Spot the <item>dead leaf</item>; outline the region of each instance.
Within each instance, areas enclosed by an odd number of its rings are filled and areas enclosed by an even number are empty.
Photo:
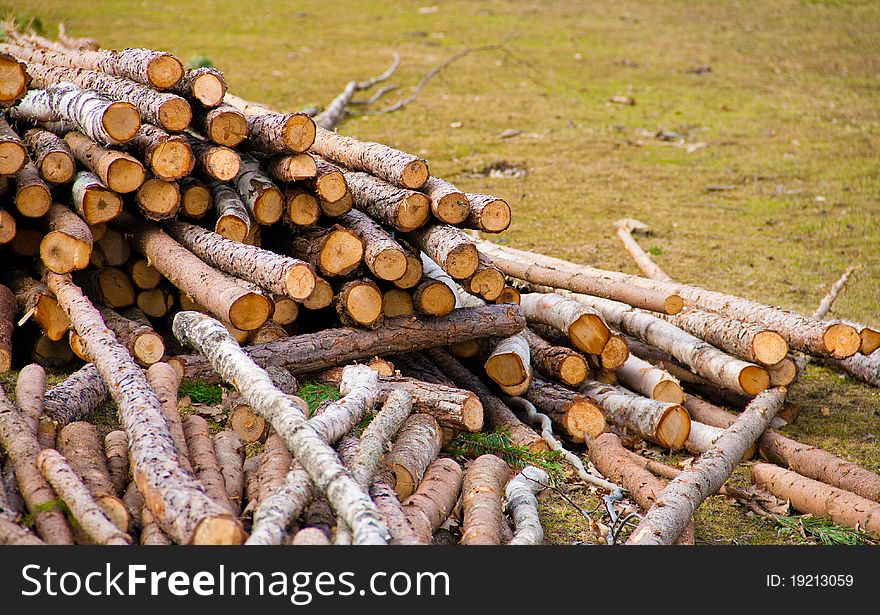
[[[829,408],[825,406],[823,406],[820,410],[821,414],[826,417],[830,416],[831,413]]]

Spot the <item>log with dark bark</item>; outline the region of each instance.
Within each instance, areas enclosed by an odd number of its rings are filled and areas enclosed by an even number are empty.
[[[583,355],[567,347],[552,345],[546,341],[533,330],[527,327],[522,333],[528,343],[532,365],[546,378],[558,381],[567,386],[576,387],[583,383],[589,374],[589,368]]]
[[[87,364],[57,385],[46,392],[44,399],[44,411],[47,417],[61,425],[80,420],[86,420],[106,399],[108,391],[105,383],[94,364]]]
[[[236,544],[245,539],[241,523],[209,498],[195,480],[181,469],[176,448],[171,436],[159,401],[140,368],[106,328],[99,314],[68,277],[49,273],[47,281],[84,343],[87,354],[92,357],[96,369],[100,373],[117,405],[121,423],[128,436],[133,477],[156,520],[165,532],[177,542],[185,544],[219,543]]]
[[[41,128],[33,128],[24,133],[23,140],[43,179],[50,184],[64,184],[69,182],[73,177],[75,170],[75,160],[65,141],[53,133]],[[0,145],[1,153],[4,145]]]
[[[145,123],[141,127],[132,140],[126,146],[137,153],[147,165],[154,176],[165,181],[174,181],[190,174],[195,166],[196,159],[188,139],[182,135],[170,134],[161,128]]]
[[[461,192],[451,184],[432,175],[420,189],[427,195],[431,202],[431,211],[434,217],[441,222],[452,225],[459,225],[467,219],[470,211],[470,202],[465,194]]]
[[[257,160],[252,156],[245,154],[241,154],[239,171],[233,181],[253,220],[263,225],[272,225],[280,220],[284,209],[284,195],[265,173]]]
[[[307,151],[316,140],[316,127],[312,119],[303,113],[291,113],[283,114],[274,112],[263,106],[251,103],[227,92],[224,97],[224,101],[242,112],[247,119],[248,142],[254,149],[267,153],[301,153]]]
[[[128,349],[130,353],[140,365],[147,367],[159,361],[165,353],[165,346],[161,336],[157,334],[145,316],[139,309],[135,308],[126,311],[124,315],[119,314],[108,308],[100,308],[101,315],[108,328],[113,332],[119,342]]]
[[[472,239],[465,233],[459,229],[451,226],[439,224],[431,224],[409,235],[410,240],[445,272],[454,279],[461,280],[469,278],[476,272],[479,265],[479,253]]]
[[[149,259],[152,265],[180,290],[224,320],[245,331],[256,329],[267,320],[271,312],[271,299],[253,291],[232,277],[210,267],[156,226],[136,219],[132,216],[125,214],[116,221],[130,236],[134,247]]]
[[[216,217],[214,227],[214,232],[227,239],[240,243],[244,242],[251,230],[251,220],[244,203],[235,189],[227,184],[212,180],[211,187]]]
[[[320,157],[313,157],[316,166],[315,175],[300,182],[318,197],[323,214],[332,217],[338,217],[350,211],[353,205],[353,199],[344,175],[342,169]]]

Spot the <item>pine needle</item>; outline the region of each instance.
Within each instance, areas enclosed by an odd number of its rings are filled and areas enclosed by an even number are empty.
[[[340,399],[340,395],[337,389],[329,385],[315,382],[308,382],[299,387],[298,396],[308,403],[309,417],[313,415],[318,407],[324,402],[328,400],[336,400]]]
[[[774,522],[780,526],[779,536],[801,542],[816,540],[824,545],[874,545],[878,542],[871,536],[859,530],[845,526],[838,525],[826,519],[808,514],[800,516],[793,516],[773,515]]]
[[[564,475],[565,467],[561,453],[554,451],[531,452],[526,447],[514,444],[506,430],[501,429],[492,432],[468,433],[462,432],[446,447],[446,451],[453,456],[475,458],[485,454],[493,454],[518,470],[530,465],[543,469],[549,474],[552,482],[557,483],[561,481]]]
[[[178,390],[178,399],[189,396],[193,403],[213,405],[218,404],[222,401],[223,393],[223,388],[218,385],[210,385],[200,381],[185,380],[180,386]]]

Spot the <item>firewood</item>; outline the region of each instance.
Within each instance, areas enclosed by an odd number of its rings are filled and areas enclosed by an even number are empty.
[[[400,246],[382,227],[361,211],[353,210],[339,218],[339,224],[349,229],[359,236],[364,241],[364,261],[370,271],[379,279],[389,281],[400,279],[406,272],[407,265],[405,252]]]
[[[194,474],[190,458],[190,453],[183,425],[183,420],[178,405],[177,399],[180,382],[178,375],[167,363],[157,362],[149,367],[145,373],[147,381],[155,393],[158,400],[176,450],[180,466],[186,473]]]
[[[166,92],[158,92],[144,85],[97,71],[57,66],[50,66],[45,63],[41,53],[53,53],[48,50],[28,50],[14,47],[14,54],[28,62],[28,72],[33,78],[32,88],[47,88],[56,83],[68,82],[86,90],[94,90],[114,100],[126,102],[134,106],[145,122],[158,125],[169,131],[178,132],[186,128],[192,119],[192,111],[188,102],[179,96]]]
[[[701,455],[711,449],[714,444],[724,433],[724,429],[699,422],[691,419],[689,435],[684,445],[685,449],[697,455]],[[758,449],[757,444],[753,444],[744,454],[742,460],[744,462],[753,459]]]
[[[0,514],[0,545],[44,545],[47,544],[28,530],[6,516]]]
[[[312,264],[322,275],[331,276],[341,276],[349,274],[357,268],[363,260],[364,252],[364,243],[358,235],[338,225],[327,228],[300,229],[295,237],[288,242],[287,246],[289,254]]]
[[[353,463],[349,466],[354,480],[364,489],[368,489],[379,471],[383,460],[394,468],[402,461],[412,458],[406,454],[406,444],[399,445],[403,438],[411,443],[418,440],[412,438],[413,424],[408,422],[413,408],[413,400],[411,395],[403,389],[395,389],[388,393],[382,406],[362,434]],[[400,430],[394,446],[388,454],[384,455],[386,446]],[[396,465],[388,461],[392,456],[396,461]],[[425,419],[419,419],[422,423]]]
[[[251,156],[242,153],[239,171],[235,178],[234,183],[252,218],[262,225],[271,225],[280,220],[284,206],[284,197],[282,193],[267,175],[263,171],[258,161]]]
[[[401,316],[412,316],[415,311],[413,296],[407,291],[402,289],[395,288],[384,291],[382,300],[383,308],[383,313],[385,318],[395,318]]]
[[[93,364],[87,364],[54,387],[48,390],[44,397],[44,411],[45,415],[60,425],[64,425],[74,421],[87,419],[93,411],[99,407],[107,397],[108,391],[105,382]]]
[[[11,54],[4,52],[0,52],[0,74],[2,74],[2,78],[0,78],[0,106],[8,106],[18,101],[26,92],[30,83],[30,78],[23,63],[18,60]]]
[[[44,265],[51,271],[55,273],[68,273],[72,271],[84,269],[88,264],[91,254],[93,241],[91,233],[85,222],[69,209],[57,203],[53,203],[45,219],[48,232],[43,238],[40,245],[40,258]]]
[[[162,286],[153,289],[143,290],[137,293],[136,304],[138,308],[147,316],[155,318],[160,318],[166,315],[171,309],[175,303],[174,297],[167,287]]]
[[[364,278],[350,281],[341,286],[335,298],[336,310],[339,315],[341,323],[346,326],[359,326],[369,328],[375,328],[381,325],[384,318],[382,293],[377,284],[371,280]]]
[[[12,241],[16,235],[16,227],[17,227],[15,219],[11,214],[1,207],[0,208],[0,245],[4,245]]]
[[[198,415],[190,414],[182,418],[182,424],[190,460],[195,476],[204,487],[207,494],[232,514],[238,514],[238,508],[230,499],[226,491],[225,481],[219,465],[208,425],[204,418]]]
[[[181,209],[179,213],[184,216],[191,219],[198,220],[204,217],[213,205],[213,195],[210,188],[206,184],[199,180],[192,177],[186,177],[181,179],[178,183],[181,193]]]
[[[398,497],[401,501],[411,496],[421,481],[427,468],[439,453],[442,445],[439,423],[432,416],[423,414],[415,414],[405,421],[391,450],[385,458],[385,463],[394,475],[393,485]]]
[[[321,208],[317,197],[309,191],[299,188],[294,185],[288,185],[285,190],[284,197],[285,198],[284,215],[283,220],[286,224],[295,228],[300,227],[307,227],[315,225],[319,219],[321,214]]]
[[[451,183],[431,175],[420,190],[427,195],[431,202],[431,211],[434,217],[445,224],[456,225],[463,223],[468,217],[470,210],[470,202],[467,196],[458,190]]]
[[[108,222],[116,218],[122,210],[122,200],[119,194],[108,188],[96,174],[86,171],[82,171],[77,174],[72,188],[74,209],[88,224],[98,224]],[[135,188],[141,188],[143,184],[143,176],[138,179],[139,183]]]
[[[695,461],[691,466],[668,484],[660,494],[657,502],[648,512],[626,544],[671,544],[681,532],[697,507],[710,495],[715,492],[724,484],[746,452],[758,439],[784,402],[786,390],[783,386],[767,390],[758,395],[748,407],[714,444],[710,450]]]
[[[89,269],[81,275],[77,275],[77,279],[89,296],[101,303],[113,309],[120,309],[132,306],[136,300],[136,295],[133,287],[126,274],[118,268],[112,267],[103,267],[99,269]]]
[[[27,509],[19,491],[17,481],[14,470],[14,466],[10,459],[9,455],[6,456],[7,462],[0,469],[0,483],[3,486],[0,489],[3,493],[5,499],[3,505],[4,510],[19,517]]]
[[[401,289],[411,289],[417,286],[423,279],[424,270],[421,257],[407,245],[401,244],[406,254],[407,264],[406,271],[402,277],[392,282],[395,287]]]
[[[596,437],[605,430],[606,422],[601,408],[583,395],[534,375],[531,385],[523,396],[535,405],[539,409],[550,417],[554,424],[559,426],[574,442],[584,442],[585,436]]]
[[[496,456],[487,454],[476,459],[467,466],[464,476],[462,490],[463,523],[461,543],[467,545],[496,545],[501,543],[501,525],[504,521],[502,511],[502,491],[508,480],[509,472],[508,465]]]
[[[141,311],[135,308],[126,311],[123,316],[108,308],[101,308],[100,312],[107,326],[115,335],[118,340],[142,366],[147,367],[159,361],[165,353],[165,346],[161,336],[154,331],[152,326]]]
[[[479,263],[476,270],[472,275],[461,282],[462,287],[470,294],[481,297],[484,301],[491,302],[496,301],[503,291],[505,287],[505,278],[503,273],[488,259],[482,255],[479,255]]]
[[[583,383],[590,372],[586,361],[583,356],[575,351],[565,347],[552,345],[546,341],[533,330],[527,327],[522,334],[528,343],[532,365],[546,378],[558,381],[570,387],[576,387]]]
[[[771,386],[788,386],[796,380],[799,374],[798,365],[792,357],[788,356],[779,362],[766,368],[770,376]]]
[[[120,532],[128,532],[130,523],[129,515],[122,501],[118,498],[107,467],[104,454],[103,444],[96,428],[88,422],[73,422],[61,429],[58,435],[57,446],[58,450],[67,460],[72,470],[80,479],[99,508]]]
[[[64,184],[69,182],[73,177],[75,170],[75,161],[72,153],[64,140],[49,131],[39,128],[33,128],[24,133],[23,140],[29,151],[39,171],[41,177],[50,184]],[[0,153],[4,146],[0,144]]]
[[[254,149],[267,153],[301,153],[307,151],[315,141],[316,129],[313,119],[302,113],[291,113],[283,114],[274,112],[263,106],[251,103],[227,92],[224,97],[224,101],[240,110],[246,116],[249,143]]]
[[[195,168],[202,174],[209,179],[223,182],[233,180],[239,173],[241,162],[240,155],[230,148],[215,144],[191,134],[187,134],[188,142],[195,160]]]
[[[412,291],[412,303],[416,312],[424,316],[439,317],[447,316],[455,309],[456,299],[453,292],[446,284],[437,280],[426,278]]]
[[[0,372],[4,372],[10,370],[12,366],[13,333],[15,326],[17,310],[17,305],[16,298],[12,291],[5,286],[0,285]]]
[[[243,201],[235,189],[224,183],[213,181],[211,187],[216,217],[214,231],[223,237],[240,243],[244,241],[250,232],[251,220]]]
[[[206,108],[213,108],[222,104],[226,89],[226,82],[221,72],[211,67],[202,67],[194,69],[187,69],[178,83],[171,88],[174,92],[189,99],[196,101]]]
[[[426,224],[430,215],[430,202],[424,194],[411,190],[399,188],[367,173],[342,169],[345,180],[352,194],[355,207],[383,224],[402,232],[414,231]]]
[[[173,544],[171,540],[156,522],[152,513],[148,506],[142,507],[142,523],[140,539],[140,544],[145,545],[169,545]]]
[[[315,158],[305,152],[301,154],[288,154],[268,156],[260,160],[263,166],[271,177],[280,182],[298,182],[316,177],[318,172],[317,164]]]
[[[16,184],[15,202],[16,210],[23,216],[30,218],[39,218],[46,214],[51,204],[51,196],[50,187],[43,181],[35,164],[29,160],[15,176]]]
[[[550,326],[565,333],[577,349],[595,355],[600,355],[611,337],[610,331],[598,312],[574,302],[552,294],[529,293],[521,297],[521,305],[528,321]]]
[[[161,528],[178,543],[240,543],[244,538],[241,524],[205,495],[194,479],[183,471],[159,401],[140,369],[124,349],[105,328],[99,314],[69,279],[55,274],[48,274],[48,284],[67,313],[74,328],[86,344],[86,350],[117,404],[122,425],[129,438],[133,477]]]
[[[121,498],[126,507],[129,514],[132,528],[139,529],[143,529],[143,511],[147,508],[143,494],[140,491],[136,483],[133,479],[127,486],[125,492]]]
[[[183,135],[170,134],[161,128],[145,122],[140,128],[132,140],[128,142],[127,147],[133,151],[137,152],[155,177],[167,181],[174,181],[190,174],[194,168],[196,160],[192,148],[187,139]]]
[[[320,277],[316,277],[315,289],[310,296],[303,300],[302,306],[310,310],[319,310],[331,305],[333,300],[334,294],[332,286],[327,281]]]
[[[142,215],[151,220],[157,221],[175,217],[180,209],[181,199],[180,190],[176,182],[169,182],[156,177],[148,177],[135,194],[135,200]]]
[[[59,33],[58,38],[60,43],[66,48],[83,50],[96,51],[100,49],[99,43],[94,39],[86,37],[72,37],[68,35],[63,22],[58,25]]]
[[[491,344],[488,356],[484,363],[486,374],[498,385],[509,389],[523,386],[527,388],[532,376],[532,372],[529,343],[524,335],[521,333],[501,340],[496,344]]]
[[[247,120],[239,110],[227,104],[221,104],[212,108],[204,109],[194,109],[194,124],[212,143],[231,148],[235,148],[247,138]],[[281,180],[285,182],[294,180]]]
[[[458,386],[466,390],[474,392],[482,403],[487,425],[495,430],[502,429],[506,431],[514,444],[528,448],[531,452],[540,452],[548,449],[546,443],[533,431],[519,420],[507,406],[486,387],[483,383],[452,356],[442,349],[430,349],[425,351],[425,356],[429,357],[440,369],[447,376]]]
[[[122,228],[132,236],[132,245],[146,257],[172,284],[222,319],[245,331],[257,328],[267,320],[270,314],[271,302],[269,298],[250,290],[230,276],[210,267],[154,225],[140,221],[126,213],[117,220]]]
[[[463,473],[457,462],[448,458],[440,458],[432,462],[427,468],[422,479],[414,493],[403,501],[403,510],[407,520],[422,544],[430,544],[433,532],[448,518],[458,499],[461,488]]]
[[[330,217],[337,217],[343,215],[352,209],[353,199],[342,170],[337,166],[319,157],[312,157],[315,164],[315,173],[313,177],[304,178],[301,183],[310,190],[318,197],[323,213]]]
[[[521,299],[521,293],[514,287],[506,285],[499,296],[495,300],[495,302],[500,304],[507,303],[519,304]]]
[[[462,225],[466,228],[476,229],[488,233],[501,233],[509,227],[511,222],[511,209],[507,202],[500,198],[488,195],[467,193],[466,196],[470,203],[468,216]]]
[[[101,144],[110,145],[125,143],[134,137],[141,125],[140,115],[135,106],[127,102],[115,101],[92,90],[85,90],[69,83],[56,83],[44,89],[32,89],[10,113],[13,118],[32,123],[48,122],[59,120],[70,123],[71,127]]]
[[[113,486],[115,495],[120,498],[124,493],[129,482],[129,469],[128,440],[124,430],[114,430],[107,433],[104,439],[104,454],[110,480]]]
[[[617,435],[606,433],[601,435],[591,442],[589,449],[590,460],[603,475],[625,487],[631,496],[642,509],[646,511],[656,504],[659,496],[663,489],[663,484],[651,472],[635,463],[628,452],[623,447]],[[688,520],[680,535],[675,540],[675,544],[694,544],[694,525],[693,520]]]
[[[90,264],[94,267],[100,268],[107,267],[120,267],[125,265],[129,262],[131,255],[131,250],[130,245],[126,237],[121,233],[112,229],[108,229],[100,239],[95,241],[90,259]]]
[[[6,176],[15,175],[24,167],[28,160],[28,151],[18,134],[12,129],[7,121],[4,117],[0,117],[0,175]],[[0,55],[0,63],[4,60]]]
[[[273,319],[267,320],[262,326],[248,333],[247,343],[250,345],[270,343],[289,336],[287,330],[281,325],[275,321]]]
[[[431,224],[409,235],[413,243],[450,276],[457,280],[462,280],[470,277],[475,273],[479,265],[479,254],[472,240],[461,230],[447,225]]]
[[[42,57],[44,62],[51,65],[99,71],[147,85],[159,90],[170,89],[181,80],[184,70],[181,61],[169,53],[143,49],[128,48],[120,51],[104,50],[95,51],[75,50],[61,50],[55,49],[45,52]],[[16,42],[21,45],[20,37]]]
[[[504,543],[512,545],[537,545],[543,542],[544,531],[539,517],[537,495],[547,487],[550,482],[549,475],[542,469],[532,466],[528,466],[507,483],[505,490],[506,509],[514,522],[515,530],[513,537]]]
[[[26,315],[30,314],[46,336],[55,341],[62,339],[69,326],[69,321],[53,295],[46,285],[20,271],[13,271],[8,274],[8,283],[15,296],[18,306],[19,313]]]
[[[391,545],[411,545],[420,544],[421,540],[415,533],[408,520],[393,488],[387,481],[380,478],[375,481],[371,488],[370,492],[382,519],[389,531]]]
[[[631,354],[624,364],[615,372],[622,384],[647,398],[677,404],[681,404],[684,398],[684,394],[678,381],[665,370],[655,367],[646,361]]]
[[[40,423],[44,419],[43,408],[43,403],[46,381],[45,371],[40,365],[30,364],[21,369],[16,382],[16,405],[21,414],[21,416],[31,429],[32,433],[39,438]]]
[[[757,485],[769,491],[778,497],[789,501],[795,510],[828,519],[834,523],[860,529],[869,533],[876,537],[880,537],[880,503],[799,475],[795,472],[766,463],[757,463],[752,466],[752,475]]]
[[[215,433],[213,437],[214,448],[220,471],[222,475],[227,497],[233,506],[235,513],[240,513],[244,488],[243,467],[243,460],[244,444],[232,430],[226,429]]]
[[[10,465],[14,470],[21,496],[34,520],[36,531],[43,540],[50,544],[73,544],[72,532],[62,511],[55,501],[55,495],[47,482],[39,472],[37,466],[37,457],[41,449],[35,434],[31,432],[30,426],[8,399],[4,391],[0,387],[0,442],[6,452]]]
[[[412,190],[416,190],[422,187],[430,176],[427,163],[421,159],[379,143],[359,141],[353,138],[317,127],[315,134],[314,142],[311,146],[312,151],[332,161],[351,169],[371,174],[393,185]]]

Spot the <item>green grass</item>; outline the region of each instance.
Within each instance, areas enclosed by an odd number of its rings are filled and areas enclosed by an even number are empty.
[[[226,74],[232,92],[284,109],[328,103],[348,81],[381,73],[397,50],[403,62],[393,80],[404,97],[427,70],[465,47],[503,42],[513,58],[494,51],[469,55],[432,80],[415,102],[396,114],[354,116],[340,130],[361,138],[382,141],[427,158],[434,173],[448,178],[465,190],[495,193],[511,201],[515,222],[499,241],[607,268],[636,272],[615,236],[612,221],[622,217],[638,218],[655,230],[650,245],[660,267],[681,280],[810,313],[831,284],[850,264],[862,265],[833,314],[880,324],[880,164],[880,3],[872,1],[786,0],[764,3],[727,0],[555,1],[526,3],[509,0],[443,2],[435,13],[419,14],[424,2],[329,2],[268,0],[246,8],[230,0],[216,0],[206,5],[175,0],[133,3],[122,0],[32,0],[24,5],[0,0],[0,12],[17,10],[39,17],[49,36],[63,20],[72,36],[93,36],[109,47],[144,46],[167,49],[185,60],[207,57]],[[790,393],[802,417],[784,432],[876,470],[880,467],[880,393],[818,365]],[[703,542],[766,543],[780,541],[772,524],[745,516],[741,509],[716,496],[697,511],[697,540]],[[542,500],[550,541],[588,540],[581,516],[559,497]],[[504,161],[528,168],[528,175],[513,179],[474,176],[473,171]],[[681,132],[687,145],[707,144],[691,152],[653,137],[660,130]],[[633,96],[633,107],[606,103],[614,95]],[[507,140],[497,136],[511,127],[524,133]],[[710,185],[734,185],[731,191],[706,192]],[[694,74],[688,69],[708,64],[712,72]]]

